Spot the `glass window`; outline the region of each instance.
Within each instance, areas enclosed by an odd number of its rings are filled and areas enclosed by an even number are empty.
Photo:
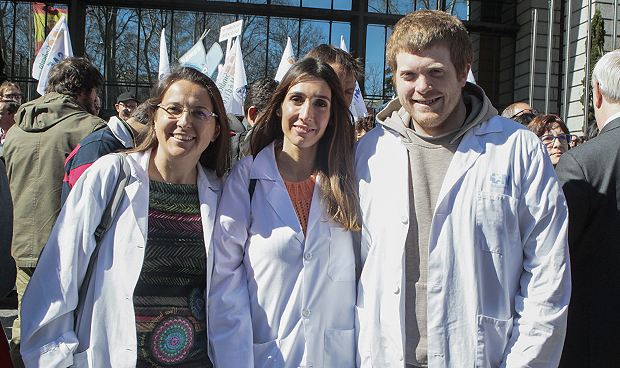
[[[249,85],[260,78],[271,77],[275,75],[266,75],[267,57],[267,51],[270,46],[270,41],[268,37],[269,19],[266,17],[250,16],[252,17],[244,17],[244,31],[242,39],[242,48],[244,64],[246,71],[246,78]]]
[[[385,61],[385,44],[388,35],[387,31],[387,27],[379,25],[369,25],[367,28],[366,51],[365,80],[365,91],[368,98],[383,98],[387,64]]]
[[[301,58],[307,54],[307,53],[319,44],[328,44],[330,41],[329,37],[330,33],[330,23],[326,21],[320,21],[302,20],[301,23],[302,29],[299,56]]]
[[[387,13],[388,4],[388,0],[368,0],[368,10],[369,12],[382,13]]]
[[[352,8],[352,0],[333,0],[333,9],[340,10],[351,10]]]
[[[332,8],[332,0],[302,0],[302,6],[305,7],[315,8],[330,9]]]
[[[300,24],[299,20],[282,18],[270,18],[269,37],[268,59],[266,71],[266,76],[271,77],[275,77],[283,52],[287,42],[287,37],[290,37],[292,42],[293,52],[297,60],[300,56],[299,49],[299,30]],[[302,35],[307,43],[308,38],[312,36],[305,32]]]
[[[351,48],[350,41],[350,34],[351,28],[350,23],[336,22],[332,23],[330,44],[340,47],[341,35],[343,36],[348,52]]]

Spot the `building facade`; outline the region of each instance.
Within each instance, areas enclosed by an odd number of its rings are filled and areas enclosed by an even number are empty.
[[[476,50],[472,71],[477,83],[483,87],[498,111],[515,101],[529,102],[541,112],[555,113],[566,119],[571,131],[580,131],[584,125],[584,115],[581,101],[586,61],[586,42],[588,38],[588,11],[592,16],[597,8],[603,16],[606,34],[604,50],[614,49],[614,12],[618,0],[599,1],[535,0],[358,0],[234,0],[224,1],[186,0],[177,2],[166,0],[123,0],[93,1],[69,0],[46,5],[44,21],[54,20],[60,10],[66,12],[75,55],[86,56],[103,72],[106,82],[101,94],[104,109],[111,111],[117,95],[126,90],[134,90],[143,101],[157,79],[159,59],[159,35],[164,27],[171,61],[176,61],[198,40],[205,30],[210,30],[203,42],[206,49],[219,40],[220,27],[243,18],[242,49],[248,82],[267,76],[274,76],[288,36],[292,40],[295,56],[299,58],[320,43],[340,44],[341,36],[352,53],[364,62],[366,75],[360,82],[368,107],[378,107],[394,96],[391,75],[385,60],[385,44],[393,26],[403,14],[419,9],[440,9],[451,13],[465,22]],[[0,46],[4,63],[3,76],[20,84],[27,100],[37,98],[36,81],[30,77],[34,55],[34,43],[46,32],[35,24],[34,9],[37,3],[0,0]]]

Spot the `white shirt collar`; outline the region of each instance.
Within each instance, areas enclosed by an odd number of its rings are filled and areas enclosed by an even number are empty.
[[[620,116],[620,111],[618,112],[607,119],[604,124],[603,127],[613,120],[619,118]]]

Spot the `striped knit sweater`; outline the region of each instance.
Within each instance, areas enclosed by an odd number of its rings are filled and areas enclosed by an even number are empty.
[[[206,287],[206,255],[202,227],[198,194],[196,185],[169,184],[150,180],[148,232],[144,261],[139,279],[134,292],[134,303],[138,343],[138,359],[136,367],[168,367],[172,366],[180,368],[213,367],[207,356],[207,341],[204,291]]]

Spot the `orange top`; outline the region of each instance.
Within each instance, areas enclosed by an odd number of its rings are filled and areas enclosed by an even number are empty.
[[[286,187],[302,228],[305,237],[306,234],[309,215],[316,179],[316,174],[312,174],[309,178],[301,182],[296,183],[284,181]]]

